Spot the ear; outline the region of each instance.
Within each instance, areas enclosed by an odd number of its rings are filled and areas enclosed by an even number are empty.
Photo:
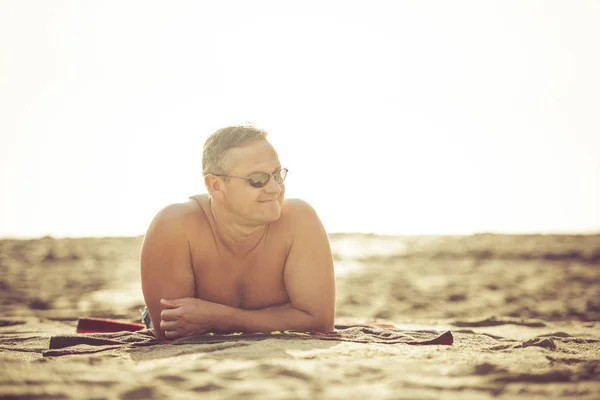
[[[210,195],[214,198],[223,196],[222,191],[223,193],[224,186],[222,180],[218,177],[212,174],[205,175],[205,185]]]

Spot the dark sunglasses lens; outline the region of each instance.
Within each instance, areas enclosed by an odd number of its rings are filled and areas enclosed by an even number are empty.
[[[261,188],[265,186],[268,182],[270,178],[270,175],[266,173],[257,173],[249,176],[249,181],[250,185],[257,188]]]

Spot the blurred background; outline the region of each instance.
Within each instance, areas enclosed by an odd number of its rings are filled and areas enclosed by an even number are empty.
[[[0,1],[0,237],[141,235],[158,209],[204,190],[201,169],[201,149],[206,136],[222,126],[250,121],[268,130],[284,165],[290,169],[286,194],[307,200],[317,209],[328,231],[391,234],[468,234],[476,232],[525,233],[586,233],[600,231],[600,168],[595,149],[600,148],[600,55],[598,48],[600,5],[597,1],[306,1],[299,3],[268,1],[180,1],[168,4],[155,1]]]
[[[389,236],[362,234],[330,234],[330,240],[333,252],[336,276],[336,321],[390,320],[399,323],[443,324],[454,323],[460,326],[473,320],[493,318],[540,326],[555,322],[572,322],[595,325],[600,319],[600,235],[514,235],[482,234],[463,236]],[[35,316],[57,320],[74,321],[80,316],[107,317],[137,321],[144,304],[139,275],[139,250],[144,237],[71,238],[6,239],[0,241],[0,310],[2,315],[16,317]]]

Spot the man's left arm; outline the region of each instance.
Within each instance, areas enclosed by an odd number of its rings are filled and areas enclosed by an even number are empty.
[[[334,330],[335,299],[335,281],[333,259],[329,241],[325,230],[315,210],[307,203],[298,201],[293,221],[294,225],[294,239],[284,268],[284,282],[290,301],[290,307],[281,309],[247,310],[233,309],[229,319],[225,321],[227,330],[265,332],[275,330],[282,330],[315,331],[326,332]]]
[[[294,238],[284,268],[284,284],[290,300],[285,307],[275,307],[259,310],[245,310],[195,299],[181,299],[162,303],[162,305],[172,309],[163,311],[163,317],[170,321],[187,313],[175,312],[183,300],[192,303],[198,317],[202,314],[211,320],[215,331],[224,332],[269,332],[277,330],[288,330],[330,332],[334,330],[335,298],[335,281],[332,252],[326,232],[314,209],[306,203],[298,202],[294,211]]]

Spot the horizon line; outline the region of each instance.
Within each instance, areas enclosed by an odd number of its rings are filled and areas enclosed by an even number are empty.
[[[552,236],[591,236],[600,235],[600,229],[596,230],[568,231],[498,231],[487,230],[489,231],[479,231],[468,233],[463,232],[425,233],[389,233],[371,232],[349,231],[337,231],[327,232],[327,236],[368,236],[391,237],[414,237],[457,236],[469,236],[486,235],[509,236],[531,236],[535,235]],[[121,235],[54,235],[50,234],[36,235],[4,235],[0,236],[0,241],[7,240],[28,240],[51,239],[85,239],[124,238],[132,238],[145,237],[144,233],[139,234]]]

